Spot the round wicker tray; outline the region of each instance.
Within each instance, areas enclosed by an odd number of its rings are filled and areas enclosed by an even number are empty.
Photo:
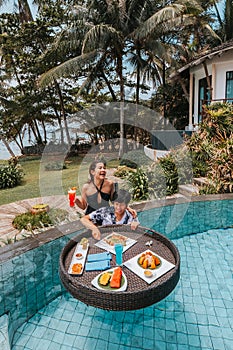
[[[137,243],[135,244],[124,253],[124,261],[128,260],[134,256],[146,250],[145,243],[149,240],[153,240],[153,244],[150,249],[162,257],[175,265],[175,267],[160,277],[150,284],[148,284],[142,279],[134,273],[125,267],[123,267],[128,283],[127,291],[121,292],[109,292],[96,289],[91,283],[93,279],[100,271],[83,272],[82,276],[74,276],[67,273],[77,242],[80,242],[82,237],[88,237],[90,244],[89,253],[96,253],[104,251],[94,245],[96,241],[91,238],[91,232],[87,231],[70,240],[63,249],[60,255],[59,268],[59,272],[62,283],[67,290],[72,296],[88,305],[108,310],[133,310],[143,308],[153,304],[163,299],[170,294],[177,284],[179,280],[180,272],[180,256],[176,247],[169,239],[153,230],[148,229],[144,227],[138,227],[136,231],[132,231],[128,225],[115,225],[111,226],[100,227],[102,238],[112,232],[117,232],[137,240]],[[115,267],[115,256],[113,254],[111,264]]]

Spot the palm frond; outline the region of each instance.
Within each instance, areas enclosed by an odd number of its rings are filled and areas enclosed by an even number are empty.
[[[115,29],[112,26],[100,24],[95,26],[88,31],[83,42],[82,51],[82,53],[91,51],[97,49],[101,49],[100,48],[104,49],[110,44],[114,46],[118,46],[120,44],[121,40],[121,34]]]
[[[185,6],[177,4],[179,5],[174,5],[165,7],[154,14],[147,20],[133,33],[132,32],[132,36],[140,40],[147,37],[153,33],[158,27],[158,26],[167,21],[177,17],[181,15],[184,11],[184,7]]]
[[[96,50],[85,54],[83,54],[77,57],[71,59],[54,68],[51,69],[45,73],[41,75],[41,76],[38,81],[38,85],[42,88],[44,88],[49,85],[51,85],[54,81],[54,79],[58,79],[63,77],[67,77],[73,74],[77,74],[78,70],[84,66],[94,61],[98,53]]]

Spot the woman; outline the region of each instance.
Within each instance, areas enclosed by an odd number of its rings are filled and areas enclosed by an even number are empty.
[[[90,180],[85,184],[83,186],[81,193],[81,198],[76,198],[75,202],[78,206],[80,208],[84,210],[86,215],[100,208],[109,206],[109,201],[114,199],[114,195],[116,191],[116,184],[112,181],[106,178],[106,164],[104,161],[96,160],[91,163],[89,170]]]

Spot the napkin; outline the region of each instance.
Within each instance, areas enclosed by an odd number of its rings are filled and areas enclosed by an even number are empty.
[[[101,261],[104,260],[111,260],[111,258],[112,258],[110,253],[108,252],[102,252],[104,253],[90,254],[89,254],[87,258],[87,262]]]
[[[87,271],[104,270],[110,268],[110,261],[109,259],[107,260],[98,261],[88,262],[86,263],[85,270]]]

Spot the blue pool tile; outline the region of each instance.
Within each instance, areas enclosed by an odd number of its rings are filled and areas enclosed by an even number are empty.
[[[188,342],[191,347],[193,346],[194,347],[200,348],[200,339],[198,334],[194,335],[190,334],[188,336]]]
[[[51,342],[46,350],[48,349],[49,350],[61,350],[61,344],[60,344],[56,342]],[[46,349],[42,349],[40,350],[44,350]]]
[[[180,332],[178,333],[177,334],[177,344],[182,345],[186,345],[186,348],[188,343],[188,338],[187,334]]]
[[[85,325],[82,325],[78,330],[78,334],[81,336],[88,336],[89,332],[89,327]]]
[[[213,338],[212,336],[211,341],[212,339],[213,349],[217,350],[221,350],[224,349],[225,345],[224,346],[224,342],[222,338],[214,337]]]
[[[167,350],[167,346],[165,341],[161,341],[156,339],[155,340],[154,350]],[[170,344],[169,345],[170,347]]]
[[[73,344],[73,347],[76,349],[82,350],[86,348],[85,346],[86,342],[86,337],[83,337],[80,336],[76,337],[76,338]],[[90,349],[93,349],[91,346]]]
[[[143,337],[142,340],[142,349],[145,350],[149,350],[154,349],[154,340],[146,337]]]
[[[97,341],[99,340],[91,338],[87,338],[85,344],[85,348],[88,349],[96,349]]]
[[[203,335],[204,336],[200,336],[200,339],[201,349],[213,349],[213,346],[211,338],[207,336]],[[224,350],[224,347],[223,348]]]
[[[224,339],[225,348],[226,350],[230,350],[233,349],[233,339],[232,338],[230,339]]]
[[[149,349],[158,350],[233,350],[233,330],[232,326],[233,296],[233,283],[231,267],[232,259],[229,247],[232,243],[233,229],[221,231],[211,229],[206,233],[176,239],[175,242],[181,254],[181,277],[176,289],[164,300],[159,303],[144,309],[130,312],[114,312],[101,310],[89,307],[71,297],[68,293],[59,296],[52,302],[44,307],[17,331],[13,345],[12,350],[20,350],[16,347],[26,341],[24,350],[86,350],[94,348],[98,350],[108,349],[115,350],[145,350]],[[38,298],[46,296],[53,287],[53,279],[48,279],[50,286],[43,296],[42,289],[38,289]],[[224,251],[223,269],[216,266],[216,259],[221,259]],[[27,303],[32,303],[33,298],[23,299],[22,306],[28,308]],[[28,289],[34,284],[33,277],[27,284]],[[11,315],[16,320],[21,314]],[[201,269],[198,264],[194,265],[196,261],[201,261]],[[9,286],[7,290],[13,290]],[[216,272],[211,274],[210,270]],[[51,254],[54,249],[50,249]],[[31,260],[34,255],[30,255]],[[220,287],[224,284],[224,288]]]

